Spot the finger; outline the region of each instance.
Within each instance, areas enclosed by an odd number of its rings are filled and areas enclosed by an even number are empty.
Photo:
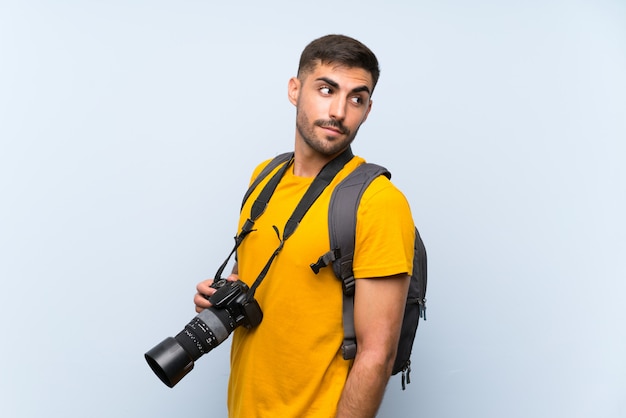
[[[212,305],[203,294],[197,293],[194,297],[194,301],[196,312],[200,312],[204,309],[211,307]]]
[[[208,296],[212,295],[216,290],[210,286],[213,284],[213,279],[209,279],[201,282],[197,284],[196,289],[198,293]]]
[[[233,273],[226,278],[226,280],[231,281],[237,281],[239,280],[239,276],[237,274]]]

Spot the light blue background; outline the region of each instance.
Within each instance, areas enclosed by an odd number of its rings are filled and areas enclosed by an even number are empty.
[[[626,165],[626,4],[622,1],[316,1],[215,2],[203,1],[4,1],[0,1],[0,399],[2,417],[225,417],[228,342],[196,362],[196,369],[173,389],[166,388],[146,366],[142,354],[165,337],[176,334],[195,314],[192,299],[196,282],[212,276],[232,245],[239,202],[255,164],[293,146],[294,111],[286,96],[287,79],[295,74],[300,50],[313,38],[330,32],[356,36],[376,51],[383,74],[374,96],[374,109],[355,142],[356,153],[388,167],[411,202],[414,216],[429,251],[428,321],[420,325],[414,356],[413,383],[402,393],[399,377],[393,377],[379,416],[441,418],[476,417],[626,417],[626,256]]]

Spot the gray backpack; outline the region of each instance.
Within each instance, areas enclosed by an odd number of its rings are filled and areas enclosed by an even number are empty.
[[[342,281],[343,293],[343,317],[344,339],[342,346],[343,356],[346,360],[355,358],[357,342],[355,335],[353,315],[354,289],[355,281],[352,268],[355,242],[356,216],[361,197],[371,182],[380,175],[391,177],[390,172],[383,167],[369,163],[364,163],[358,167],[343,180],[339,184],[332,192],[329,208],[329,221],[330,251],[322,255],[311,267],[316,274],[323,268],[332,263],[334,273]],[[402,371],[402,390],[410,381],[411,362],[410,357],[420,317],[426,320],[427,254],[422,240],[416,227],[415,232],[414,256],[413,267],[395,363],[392,372],[393,376]],[[294,153],[286,153],[277,156],[265,167],[253,182],[244,198],[244,202],[257,185],[276,167],[292,157]]]

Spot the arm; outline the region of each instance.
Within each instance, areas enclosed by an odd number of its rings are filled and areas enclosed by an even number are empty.
[[[382,278],[356,279],[354,315],[356,336],[358,343],[356,356],[338,405],[337,418],[364,418],[374,417],[380,405],[395,359],[409,283],[409,276],[404,274]]]

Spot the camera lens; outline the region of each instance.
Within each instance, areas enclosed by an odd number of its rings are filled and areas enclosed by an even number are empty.
[[[211,307],[204,310],[191,320],[179,334],[175,338],[191,356],[194,361],[198,359],[202,355],[207,353],[227,339],[230,334],[236,328],[236,324],[228,309],[216,309]]]
[[[183,377],[193,369],[193,362],[223,342],[237,326],[228,309],[217,309],[211,307],[202,311],[188,323],[182,331],[173,338],[169,337],[146,353],[145,358],[151,368],[160,380],[170,388],[177,384]]]

